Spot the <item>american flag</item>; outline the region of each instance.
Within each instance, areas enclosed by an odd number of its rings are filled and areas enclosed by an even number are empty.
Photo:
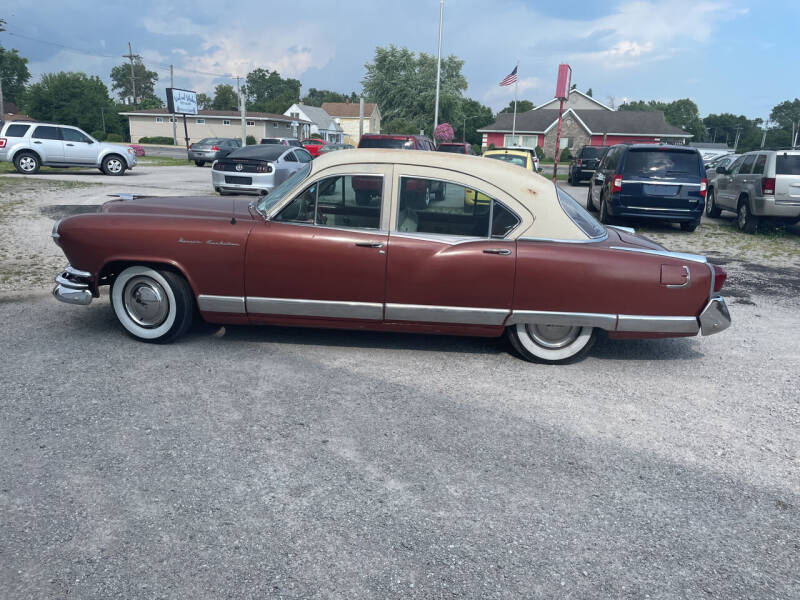
[[[507,86],[517,82],[517,71],[518,67],[516,65],[511,73],[502,80],[499,85],[502,86]]]

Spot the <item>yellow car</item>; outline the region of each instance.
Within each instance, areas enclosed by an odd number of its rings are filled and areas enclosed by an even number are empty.
[[[538,172],[538,160],[532,152],[526,149],[505,148],[493,149],[485,151],[481,156],[515,164],[533,172]],[[465,189],[465,205],[475,205],[488,204],[490,200],[488,197],[474,190]]]

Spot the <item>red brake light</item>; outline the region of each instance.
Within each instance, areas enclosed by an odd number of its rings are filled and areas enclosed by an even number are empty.
[[[263,173],[270,173],[272,172],[272,168],[271,164],[267,163],[261,163],[256,166],[256,172]]]
[[[190,150],[193,146],[193,144],[189,144],[189,148]]]
[[[576,165],[577,167],[581,167],[582,165],[582,159],[577,159]]]
[[[775,195],[775,188],[776,180],[775,178],[771,178],[764,177],[762,180],[762,195]]]
[[[713,288],[714,292],[718,292],[722,290],[723,285],[726,281],[727,275],[726,271],[720,266],[716,265],[712,265],[714,273],[714,284]]]
[[[221,149],[218,146],[214,145],[212,145],[210,149],[212,151],[218,151]]]
[[[5,138],[0,138],[0,148],[4,148],[5,147],[7,143],[7,139]]]
[[[707,189],[707,179],[705,178],[701,178],[700,183],[700,196],[704,198],[706,197]]]
[[[620,192],[622,185],[622,174],[618,174],[613,177],[612,184],[612,193]]]

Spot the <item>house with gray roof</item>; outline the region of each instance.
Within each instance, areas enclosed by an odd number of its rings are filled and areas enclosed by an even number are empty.
[[[283,114],[296,120],[306,121],[309,123],[300,128],[298,135],[301,139],[309,137],[313,134],[318,134],[324,141],[338,143],[342,142],[343,134],[342,128],[338,121],[329,115],[323,108],[306,105],[302,103],[295,103]]]

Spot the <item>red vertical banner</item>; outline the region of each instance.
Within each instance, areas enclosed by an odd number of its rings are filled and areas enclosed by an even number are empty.
[[[553,174],[553,181],[557,183],[557,172],[559,157],[563,109],[564,101],[568,100],[571,84],[572,68],[567,64],[560,64],[558,68],[557,84],[555,97],[560,100],[559,112],[555,146]]]

